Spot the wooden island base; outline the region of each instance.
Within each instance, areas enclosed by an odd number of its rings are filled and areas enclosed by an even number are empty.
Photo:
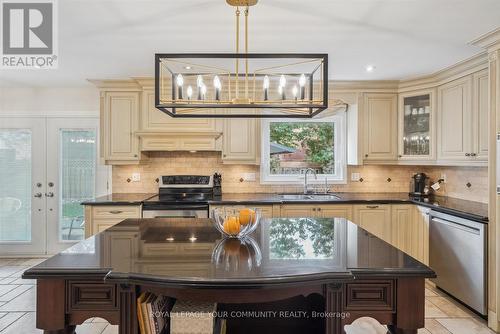
[[[146,291],[163,294],[173,298],[197,301],[211,301],[232,309],[248,304],[265,305],[267,310],[273,302],[279,302],[280,307],[289,306],[284,301],[291,301],[290,308],[302,307],[296,303],[304,300],[304,307],[325,312],[325,316],[319,320],[294,319],[286,333],[303,333],[300,323],[309,327],[308,321],[312,321],[307,333],[326,333],[331,334],[344,333],[343,327],[362,317],[371,317],[388,326],[392,332],[405,334],[416,333],[418,329],[424,327],[424,277],[379,277],[359,278],[352,280],[338,280],[326,283],[309,283],[289,285],[283,284],[278,287],[246,288],[233,289],[184,287],[168,287],[151,283],[140,283],[128,284],[105,281],[104,277],[93,276],[77,279],[42,278],[37,280],[37,328],[42,329],[48,334],[67,334],[75,332],[75,326],[92,317],[100,317],[115,325],[119,325],[119,334],[139,334],[136,309],[136,298],[141,292]],[[228,319],[228,334],[231,328],[238,328],[237,334],[245,333],[244,327],[250,334],[253,325],[251,320]],[[280,332],[280,321],[258,323],[259,334]],[[308,298],[293,298],[299,296]]]

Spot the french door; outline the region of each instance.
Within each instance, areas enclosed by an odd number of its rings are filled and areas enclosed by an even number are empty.
[[[107,167],[98,166],[98,118],[28,118],[24,119],[0,118],[0,194],[0,255],[45,254],[53,254],[65,249],[84,237],[84,211],[80,203],[97,195],[106,193],[107,177]]]

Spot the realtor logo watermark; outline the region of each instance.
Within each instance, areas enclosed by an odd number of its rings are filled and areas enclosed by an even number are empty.
[[[1,41],[1,61],[0,68],[5,69],[50,69],[57,68],[58,64],[57,43],[57,29],[56,0],[0,0],[2,24]]]

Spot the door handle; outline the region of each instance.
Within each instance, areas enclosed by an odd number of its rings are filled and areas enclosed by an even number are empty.
[[[46,195],[44,196],[49,197],[54,197],[54,193],[53,192],[49,192],[44,194]]]
[[[38,192],[40,193],[37,193],[33,196],[36,198],[41,198],[42,197],[42,193]]]

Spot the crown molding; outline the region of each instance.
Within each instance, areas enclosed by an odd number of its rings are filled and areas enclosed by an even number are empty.
[[[485,34],[470,42],[468,44],[475,46],[477,46],[487,50],[490,52],[500,49],[500,27],[498,27],[498,28]]]
[[[142,90],[140,85],[134,80],[128,79],[109,80],[105,79],[88,79],[86,80],[95,85],[98,89],[103,90],[107,90],[111,91],[115,90],[138,91]]]

